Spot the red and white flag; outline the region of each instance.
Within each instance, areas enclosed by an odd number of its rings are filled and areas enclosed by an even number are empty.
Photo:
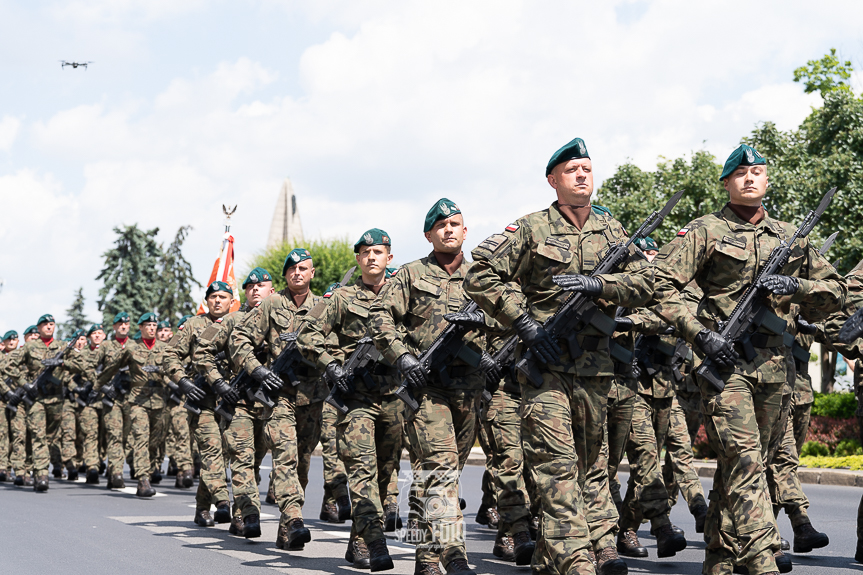
[[[224,234],[219,254],[215,261],[207,286],[215,281],[222,281],[228,284],[231,288],[233,292],[233,300],[230,307],[231,312],[237,311],[240,307],[239,292],[234,270],[234,238],[227,230]],[[203,299],[197,311],[198,316],[207,312],[207,307],[204,299]]]

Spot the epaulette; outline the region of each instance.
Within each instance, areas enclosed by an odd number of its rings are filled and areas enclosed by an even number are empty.
[[[591,207],[593,212],[598,215],[606,214],[610,217],[614,217],[613,216],[608,208],[603,206],[593,204]]]

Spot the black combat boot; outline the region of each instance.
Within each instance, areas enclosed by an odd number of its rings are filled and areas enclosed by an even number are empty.
[[[122,473],[113,473],[109,482],[108,483],[108,488],[121,489],[125,489],[125,484],[124,479]]]
[[[863,563],[863,541],[858,539],[856,546],[856,549],[854,557],[857,563]]]
[[[351,518],[352,511],[351,506],[350,500],[348,496],[342,496],[337,499],[336,503],[338,507],[338,519],[340,523],[342,523],[347,520]]]
[[[166,476],[176,476],[178,473],[178,469],[176,464],[173,460],[169,460],[169,464],[167,470]]]
[[[26,487],[30,487],[34,486],[35,482],[35,480],[34,476],[28,473],[24,475],[24,480],[23,485]]]
[[[791,572],[793,567],[791,558],[780,550],[774,553],[774,558],[778,569],[780,573],[787,573]]]
[[[679,535],[684,536],[685,536],[685,531],[681,528],[673,524],[671,524],[672,532]]]
[[[391,503],[386,505],[385,512],[385,519],[384,532],[394,532],[397,530],[402,528],[402,522],[400,517],[398,504]]]
[[[494,556],[508,562],[515,562],[514,545],[513,538],[498,532],[493,548],[492,552]]]
[[[513,535],[514,553],[514,558],[516,565],[522,566],[531,564],[531,560],[534,554],[535,544],[531,539],[528,531],[521,531],[523,532],[518,532]]]
[[[629,557],[641,558],[649,556],[646,548],[642,546],[635,531],[631,529],[619,531],[616,548],[621,555]]]
[[[826,547],[829,543],[829,538],[825,533],[821,533],[815,530],[810,523],[805,523],[794,528],[794,540],[793,549],[794,553],[806,553],[818,548]]]
[[[349,540],[347,549],[345,555],[345,560],[353,565],[354,568],[359,569],[369,569],[370,567],[369,551],[365,543],[360,537],[357,537]]]
[[[287,529],[287,525],[280,523],[277,533],[277,538],[275,544],[278,549],[284,549],[287,544],[287,535],[288,531]]]
[[[387,547],[385,538],[381,538],[373,541],[367,545],[371,572],[376,572],[390,570],[395,568]]]
[[[229,533],[233,535],[239,536],[243,534],[244,526],[244,520],[242,516],[232,516],[229,528]]]
[[[339,524],[344,523],[344,520],[340,520],[338,507],[336,503],[323,501],[321,511],[319,517],[320,520],[328,523]]]
[[[195,514],[194,523],[200,526],[205,527],[210,527],[214,526],[214,521],[208,509],[198,509]]]
[[[216,510],[213,518],[215,522],[220,524],[229,523],[231,520],[230,501],[219,501],[216,505]]]
[[[443,575],[442,571],[437,563],[416,563],[415,568],[414,575]]]
[[[686,540],[684,536],[676,533],[672,530],[671,524],[664,524],[650,531],[656,537],[657,547],[657,555],[659,558],[672,557],[678,552],[686,548],[687,544]]]
[[[311,535],[309,529],[304,526],[303,518],[296,518],[289,521],[287,527],[287,541],[286,548],[293,550],[300,550],[304,549],[304,544],[311,541]]]
[[[599,551],[596,557],[596,568],[598,575],[628,575],[628,567],[624,560],[619,557],[618,553],[614,547],[607,547]]]
[[[538,517],[532,516],[529,523],[529,532],[532,540],[535,541],[537,540],[538,532],[539,532],[540,524]]]
[[[148,478],[145,477],[138,480],[137,485],[136,496],[144,498],[153,497],[156,493],[155,489],[151,486]]]
[[[463,498],[459,498],[459,504],[460,510],[462,510],[466,509],[467,505],[466,500]]]
[[[456,573],[464,575],[477,575],[476,572],[471,569],[466,559],[462,558],[454,558],[445,567],[447,575],[455,574]]]
[[[696,533],[700,534],[704,533],[706,519],[708,508],[706,505],[697,505],[691,509],[691,513],[695,520],[695,525]]]
[[[55,479],[62,479],[63,477],[63,468],[59,465],[55,464],[52,469],[52,473]]]
[[[193,470],[188,469],[183,472],[183,488],[191,488],[194,484]]]
[[[6,482],[7,480],[8,474],[7,470],[3,469],[0,469],[0,482]]]
[[[71,462],[67,464],[67,480],[71,482],[77,481],[79,477],[79,473],[77,468]]]
[[[99,472],[97,468],[93,467],[87,470],[86,475],[86,484],[99,485]]]
[[[272,505],[276,505],[276,500],[274,491],[274,487],[272,482],[270,482],[266,496],[265,502]]]
[[[42,475],[35,481],[34,488],[34,492],[46,492],[49,488],[49,481],[47,475]]]
[[[787,539],[780,537],[780,549],[783,551],[789,551],[791,550],[791,546]]]
[[[246,538],[257,538],[261,536],[260,514],[250,514],[242,519],[244,526],[241,534]]]
[[[13,485],[16,486],[24,486],[25,482],[25,474],[19,474],[21,475],[16,475],[15,480],[14,478]]]
[[[150,482],[155,485],[159,484],[162,480],[163,476],[162,477],[161,469],[157,467],[150,476]]]
[[[481,505],[475,517],[475,522],[481,525],[484,525],[491,529],[497,529],[500,517],[495,507],[488,507],[484,505]]]

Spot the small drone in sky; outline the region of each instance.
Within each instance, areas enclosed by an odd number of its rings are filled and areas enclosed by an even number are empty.
[[[65,68],[66,66],[70,66],[74,69],[79,67],[83,67],[86,70],[89,64],[93,63],[92,61],[84,62],[68,62],[64,60],[60,60],[61,64],[61,68]]]

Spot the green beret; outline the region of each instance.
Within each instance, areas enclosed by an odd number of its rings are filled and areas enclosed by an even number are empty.
[[[573,159],[590,158],[583,139],[579,138],[575,138],[555,152],[550,159],[547,165],[546,172],[547,177],[556,165]]]
[[[187,320],[193,317],[194,317],[194,315],[188,314],[183,316],[182,316],[177,325],[178,328],[184,324]]]
[[[99,331],[100,330],[104,331],[102,324],[97,323],[90,326],[91,327],[87,330],[86,335],[88,336],[92,335],[95,331]]]
[[[71,340],[75,340],[79,338],[80,337],[84,337],[85,333],[83,329],[79,328],[75,330],[71,336]]]
[[[29,335],[27,334],[38,332],[37,326],[35,325],[30,325],[23,333],[24,336]]]
[[[389,278],[396,272],[398,268],[396,267],[387,267],[385,271],[385,278]]]
[[[18,333],[14,330],[8,330],[3,336],[2,341],[7,341],[11,339],[17,339],[18,337]]]
[[[739,166],[766,165],[766,159],[755,149],[743,143],[731,153],[724,165],[722,173],[719,180],[722,181],[733,173]]]
[[[245,280],[242,285],[242,287],[244,290],[247,286],[269,281],[273,281],[268,271],[261,267],[256,267],[250,272]]]
[[[158,323],[157,317],[155,313],[151,312],[148,312],[141,315],[138,320],[137,325],[140,325],[146,322],[151,322]]]
[[[205,294],[205,298],[213,293],[218,292],[225,292],[233,296],[233,292],[231,286],[225,282],[219,281],[213,281],[208,287]]]
[[[129,314],[125,312],[118,312],[114,317],[112,323],[113,324],[129,322],[130,318]]]
[[[136,341],[140,341],[142,337],[142,333],[139,331],[133,335],[132,338],[132,339]]]
[[[441,198],[428,212],[425,219],[424,228],[423,232],[429,232],[437,221],[462,213],[459,208],[454,202],[446,198]]]
[[[38,326],[44,323],[55,322],[55,321],[54,317],[50,314],[45,314],[40,317],[39,318],[36,325]]]
[[[292,250],[287,256],[285,260],[282,272],[282,276],[284,276],[289,268],[294,266],[303,261],[312,259],[312,254],[306,249],[298,248]]]
[[[361,247],[377,245],[391,246],[391,241],[389,235],[384,230],[377,228],[372,228],[364,233],[360,239],[354,244],[354,252],[359,254]]]
[[[159,322],[157,327],[160,329],[165,328],[171,328],[171,326],[170,321],[166,320],[163,320]]]
[[[642,251],[650,250],[654,250],[658,251],[658,246],[656,242],[650,236],[645,238],[636,238],[634,242]]]

